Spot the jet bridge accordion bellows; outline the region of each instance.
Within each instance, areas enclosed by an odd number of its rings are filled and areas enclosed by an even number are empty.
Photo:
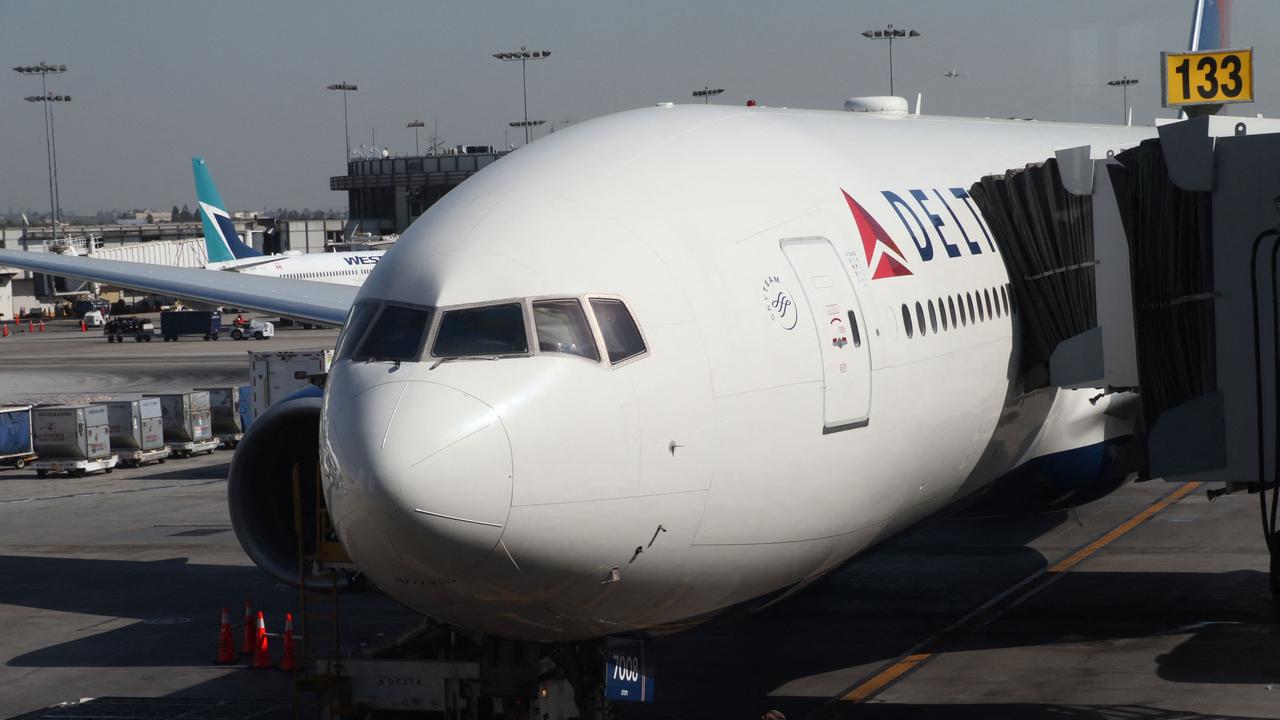
[[[1097,325],[1096,317],[1092,204],[1091,197],[1070,194],[1064,187],[1054,159],[996,176],[985,176],[969,190],[988,222],[1007,267],[1022,320],[1020,372],[1029,389],[1047,384],[1049,358],[1058,344]]]
[[[1149,428],[1163,412],[1217,389],[1212,220],[1212,193],[1178,189],[1170,179],[1160,142],[1153,138],[1115,156],[1121,164],[1108,166],[1129,245],[1138,369],[1142,387],[1143,411]]]

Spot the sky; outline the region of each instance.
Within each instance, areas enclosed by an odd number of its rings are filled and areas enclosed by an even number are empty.
[[[421,119],[449,145],[519,142],[506,123],[522,117],[520,67],[491,58],[498,51],[549,49],[550,58],[528,64],[530,118],[572,122],[664,101],[691,102],[690,90],[707,86],[726,89],[716,102],[838,109],[847,96],[888,94],[888,43],[864,39],[860,32],[891,24],[923,34],[893,47],[895,94],[923,98],[924,113],[1116,123],[1124,117],[1120,91],[1104,83],[1124,75],[1141,80],[1128,93],[1137,125],[1176,114],[1160,107],[1159,52],[1186,49],[1194,0],[705,0],[385,1],[305,0],[134,1],[4,0],[0,4],[0,54],[5,68],[47,62],[68,65],[68,73],[49,77],[49,89],[73,99],[55,108],[60,196],[64,212],[195,205],[189,157],[204,155],[226,202],[234,209],[346,207],[346,194],[328,190],[328,177],[344,172],[343,97],[325,86],[346,80],[360,87],[348,97],[352,146],[376,143],[402,155],[415,150],[410,120]],[[49,208],[42,113],[21,98],[40,93],[40,80],[7,70],[0,75],[0,208]],[[1235,0],[1231,45],[1255,47],[1257,103],[1232,106],[1230,115],[1279,114],[1280,1]]]

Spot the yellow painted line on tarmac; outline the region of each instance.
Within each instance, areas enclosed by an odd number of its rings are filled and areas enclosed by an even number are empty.
[[[933,653],[920,653],[907,656],[892,665],[856,687],[840,699],[846,702],[861,702],[876,694],[885,687],[930,658]]]
[[[1057,576],[1067,572],[1106,546],[1181,499],[1201,486],[1202,482],[1192,481],[1184,484],[1172,493],[1151,505],[1101,537],[1039,573],[1041,582],[1016,600],[1007,610],[1043,589]],[[858,684],[839,697],[839,701],[856,703],[865,701],[873,697],[908,673],[935,656],[938,651],[923,651],[928,647],[935,644],[939,637],[935,636],[917,645],[914,652],[902,658]],[[1007,591],[1001,596],[977,609],[948,629],[962,625],[972,617],[979,615],[1007,595]],[[1038,576],[1034,575],[1015,586],[1019,587]]]
[[[1066,572],[1104,547],[1168,507],[1199,487],[1202,483],[1194,481],[1184,484],[1164,499],[1158,501],[1095,541],[1055,564],[1048,569],[1049,574]]]

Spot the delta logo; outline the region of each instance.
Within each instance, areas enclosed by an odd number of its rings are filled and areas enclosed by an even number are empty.
[[[855,200],[846,191],[840,189],[857,225],[863,245],[867,267],[872,270],[872,279],[909,276],[914,275],[907,266],[903,253],[876,220]]]

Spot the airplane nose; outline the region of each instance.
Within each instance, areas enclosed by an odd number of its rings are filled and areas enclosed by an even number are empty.
[[[380,533],[378,545],[390,546],[407,566],[434,578],[454,577],[482,561],[497,545],[507,520],[512,496],[512,461],[508,436],[495,409],[457,388],[431,382],[405,381],[378,384],[348,395],[332,385],[325,417],[339,475],[348,492],[334,494],[334,517],[340,528],[347,508],[338,506],[349,502],[366,504],[359,516],[379,519],[375,522],[359,522],[359,531]],[[361,539],[351,538],[353,556]]]

